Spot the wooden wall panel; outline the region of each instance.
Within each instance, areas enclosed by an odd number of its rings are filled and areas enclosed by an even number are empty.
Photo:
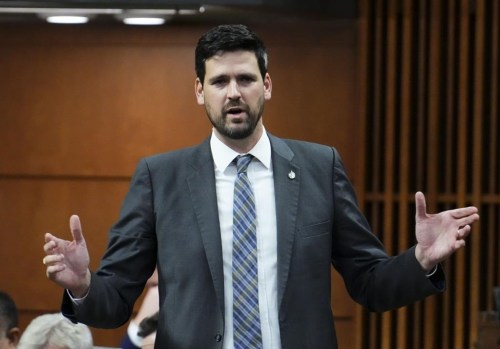
[[[21,311],[21,327],[25,327],[32,318],[41,313],[58,311],[62,290],[46,280],[41,262],[44,231],[51,231],[69,237],[68,220],[72,213],[80,214],[91,254],[92,267],[96,268],[107,241],[107,231],[116,218],[131,175],[140,157],[197,143],[209,136],[210,128],[204,110],[196,104],[194,92],[194,47],[199,35],[210,27],[206,24],[172,25],[156,28],[142,28],[99,24],[84,26],[54,26],[38,24],[0,24],[0,35],[0,223],[1,232],[0,261],[6,268],[0,268],[1,289],[11,293]],[[357,169],[359,165],[357,136],[359,116],[357,105],[356,23],[352,21],[319,21],[297,18],[276,23],[263,23],[256,19],[248,23],[264,38],[270,54],[270,71],[273,82],[273,98],[266,106],[264,120],[268,131],[282,137],[303,139],[337,146],[354,183],[358,182]],[[334,273],[332,301],[337,318],[341,348],[352,349],[355,309],[338,275]],[[123,327],[116,330],[93,330],[96,345],[116,346],[124,332]]]
[[[448,278],[448,290],[443,294],[393,312],[381,314],[369,314],[360,309],[358,334],[364,339],[356,343],[357,348],[371,349],[414,348],[476,348],[480,312],[493,310],[492,287],[499,284],[498,258],[500,246],[498,209],[500,202],[500,184],[498,136],[500,132],[498,107],[499,55],[499,5],[497,1],[439,0],[369,1],[361,0],[360,5],[360,52],[367,57],[362,57],[360,71],[364,74],[360,80],[362,124],[366,127],[363,133],[361,204],[374,228],[390,251],[396,253],[414,244],[414,191],[421,190],[426,194],[429,213],[471,204],[481,209],[482,221],[474,225],[468,245],[443,264]]]
[[[89,232],[86,238],[91,254],[91,266],[94,270],[99,264],[99,256],[103,254],[107,241],[106,231],[117,217],[121,202],[128,188],[128,180],[77,179],[67,178],[28,178],[24,179],[0,178],[0,220],[2,224],[2,236],[9,238],[8,242],[0,245],[0,254],[4,263],[17,268],[5,268],[2,272],[3,280],[10,280],[1,287],[24,299],[23,304],[30,309],[40,310],[57,308],[60,304],[51,302],[55,285],[45,288],[40,288],[37,292],[37,297],[30,297],[32,290],[22,283],[27,275],[19,271],[40,270],[41,272],[31,273],[29,280],[34,285],[47,283],[41,261],[45,254],[42,249],[45,231],[70,239],[69,218],[71,214],[79,214],[84,232]]]
[[[51,174],[120,176],[129,175],[138,159],[146,155],[197,143],[206,137],[210,129],[204,110],[196,104],[194,93],[194,46],[198,37],[208,27],[175,28],[148,31],[123,28],[121,34],[116,28],[96,27],[58,31],[50,27],[25,28],[38,32],[33,36],[18,32],[19,42],[6,34],[19,29],[6,27],[0,34],[0,61],[5,82],[0,87],[0,111],[5,134],[0,141],[0,172],[7,174]],[[288,137],[297,137],[337,146],[344,153],[357,146],[348,135],[356,131],[355,114],[356,76],[354,24],[293,27],[288,30],[295,42],[285,41],[282,33],[286,28],[260,29],[270,52],[270,72],[274,82],[273,100],[266,106],[265,122],[270,131]],[[358,159],[346,155],[347,168],[355,167]],[[333,121],[335,117],[335,128],[324,127]],[[102,152],[95,158],[95,148]]]
[[[119,45],[115,46],[83,44],[74,46],[58,45],[48,46],[27,44],[13,50],[12,47],[2,50],[4,76],[9,82],[3,96],[19,97],[2,104],[3,123],[11,132],[5,135],[0,152],[2,163],[0,171],[7,174],[94,175],[117,176],[131,174],[130,164],[145,154],[195,143],[209,132],[209,125],[194,103],[194,76],[191,57],[192,49],[189,45],[156,46],[148,47]],[[95,157],[95,149],[100,149],[100,156]],[[155,142],[144,142],[150,138]]]
[[[40,262],[44,255],[43,248],[43,233],[51,232],[65,238],[70,238],[69,225],[69,215],[79,214],[91,257],[91,269],[96,269],[107,242],[107,231],[117,216],[121,201],[128,187],[128,179],[122,180],[48,177],[30,178],[0,178],[0,217],[2,236],[2,244],[0,244],[0,259],[4,267],[0,270],[2,281],[0,288],[12,295],[19,309],[20,314],[21,328],[25,328],[31,319],[38,314],[59,311],[62,289],[46,279],[44,269]],[[110,344],[122,336],[124,329],[120,329],[110,333],[103,333],[103,338]],[[95,332],[96,341],[100,341],[99,334]]]

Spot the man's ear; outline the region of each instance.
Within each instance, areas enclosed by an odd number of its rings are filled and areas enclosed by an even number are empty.
[[[203,84],[199,78],[197,78],[195,82],[195,92],[197,100],[197,103],[200,105],[204,105],[204,95]]]
[[[9,341],[9,344],[13,347],[15,348],[19,342],[21,333],[19,328],[17,327],[13,327],[7,332],[6,337]]]
[[[266,74],[263,81],[264,85],[264,96],[265,100],[269,100],[271,99],[272,91],[272,83],[270,75],[267,72]]]

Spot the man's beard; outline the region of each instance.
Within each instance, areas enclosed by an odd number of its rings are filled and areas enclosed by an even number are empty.
[[[247,106],[233,105],[233,107],[240,107],[248,116],[245,120],[237,124],[227,124],[227,116],[228,112],[224,109],[221,113],[215,117],[213,117],[213,113],[208,107],[206,110],[209,119],[216,130],[222,135],[231,139],[237,140],[246,138],[253,134],[262,116],[264,109],[264,103],[261,103],[259,110],[250,110]]]

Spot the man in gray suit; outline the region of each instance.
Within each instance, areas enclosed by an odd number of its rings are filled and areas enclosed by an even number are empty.
[[[156,348],[206,348],[327,349],[337,348],[330,298],[331,290],[330,270],[331,264],[340,272],[353,299],[373,311],[383,311],[403,306],[444,290],[444,275],[438,264],[464,245],[472,223],[479,219],[476,207],[468,207],[427,215],[424,194],[416,193],[416,245],[395,257],[389,257],[357,206],[353,189],[345,173],[339,154],[332,147],[274,137],[265,130],[262,119],[265,101],[271,99],[272,83],[267,68],[267,55],[263,43],[251,30],[241,25],[225,25],[214,28],[201,37],[196,48],[196,74],[195,92],[198,104],[203,105],[214,128],[211,136],[200,145],[146,158],[138,164],[118,220],[109,233],[109,246],[96,273],[89,270],[89,257],[78,216],[70,217],[71,242],[46,233],[44,249],[48,278],[65,288],[62,310],[70,319],[96,327],[109,328],[120,326],[130,318],[134,303],[154,269],[158,265],[160,306]],[[255,245],[250,249],[256,261],[246,265],[257,274],[243,294],[236,293],[240,277],[252,279],[252,272],[235,271],[236,225],[233,216],[234,183],[240,177],[233,160],[243,154],[252,154],[246,173],[252,192],[253,230],[249,235]],[[241,313],[237,308],[242,303],[248,307]],[[250,294],[257,294],[252,302],[246,300]],[[245,311],[258,315],[253,320]]]

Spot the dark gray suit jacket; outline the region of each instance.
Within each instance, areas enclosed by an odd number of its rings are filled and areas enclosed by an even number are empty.
[[[69,318],[95,327],[112,328],[124,324],[131,315],[134,303],[157,264],[159,271],[159,289],[161,310],[155,348],[196,349],[221,348],[224,335],[224,298],[222,254],[213,160],[208,139],[200,145],[143,159],[138,165],[118,221],[109,232],[109,245],[98,271],[92,274],[91,288],[83,304],[74,309],[66,295],[63,300],[63,311]],[[352,187],[345,173],[340,157],[334,148],[305,142],[279,139],[270,135],[274,176],[278,241],[278,298],[281,341],[283,349],[336,349],[337,344],[331,307],[331,290],[330,269],[332,264],[340,272],[353,299],[371,310],[382,311],[402,306],[443,290],[445,281],[440,269],[437,282],[431,282],[416,260],[413,248],[396,257],[389,257],[358,208]],[[296,174],[294,178],[289,177],[290,170]]]

